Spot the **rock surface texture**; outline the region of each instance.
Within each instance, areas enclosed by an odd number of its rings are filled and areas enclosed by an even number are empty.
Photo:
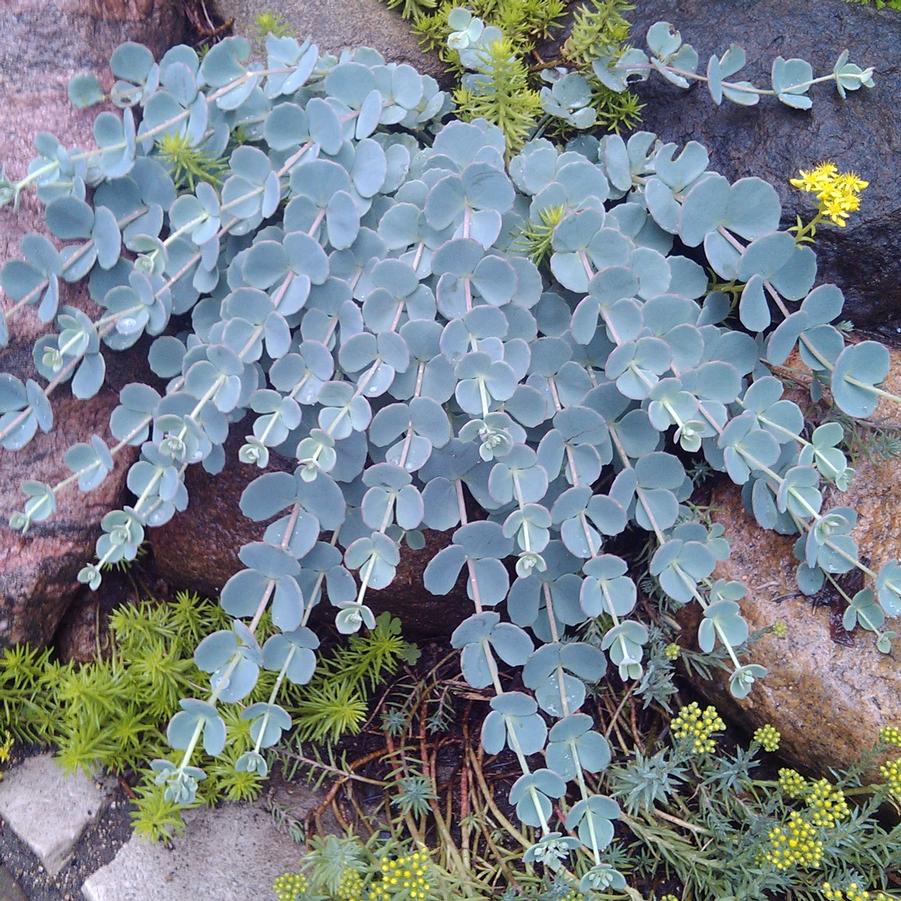
[[[114,860],[88,878],[82,889],[86,901],[222,901],[227,899],[272,897],[272,881],[282,873],[295,870],[303,850],[286,835],[277,831],[271,815],[257,805],[228,804],[218,808],[192,811],[185,815],[186,833],[169,847],[134,835],[120,850]],[[316,806],[311,794],[308,807]]]
[[[238,898],[271,899],[273,879],[281,873],[295,870],[305,849],[277,827],[265,801],[229,804],[186,812],[187,830],[170,844],[156,843],[131,832],[126,810],[131,803],[111,776],[98,783],[82,774],[66,775],[51,754],[40,754],[7,769],[0,784],[0,835],[4,839],[0,869],[0,901],[16,901],[84,898],[88,901],[231,901]],[[327,788],[313,789],[302,783],[284,783],[276,778],[270,787],[270,798],[292,818],[302,820],[322,804]],[[341,833],[337,821],[325,813],[321,824],[327,832]]]
[[[158,54],[182,36],[181,4],[171,0],[14,0],[0,4],[0,115],[0,158],[10,177],[21,178],[34,154],[32,141],[39,130],[51,131],[67,145],[92,146],[91,126],[97,110],[80,112],[71,107],[67,98],[67,83],[73,74],[94,70],[109,84],[108,59],[117,45],[129,39],[145,43]],[[107,419],[117,400],[116,385],[133,378],[116,354],[109,354],[108,387],[87,403],[74,400],[65,385],[52,396],[56,426],[49,435],[39,434],[23,451],[13,454],[4,450],[0,470],[0,612],[0,646],[24,640],[40,644],[48,642],[78,587],[74,577],[85,561],[92,558],[98,519],[120,500],[129,458],[122,453],[115,469],[100,488],[85,496],[73,488],[59,496],[59,512],[49,522],[35,525],[25,538],[4,527],[9,514],[21,507],[20,482],[28,477],[53,483],[68,473],[62,459],[68,447],[95,434],[108,438]],[[43,231],[43,212],[32,193],[25,193],[17,212],[9,206],[0,209],[0,264],[19,255],[19,239],[29,231]],[[13,318],[11,345],[0,352],[0,369],[24,379],[34,375],[30,346],[43,328],[30,308]],[[84,289],[68,290],[63,301],[84,307],[88,302]],[[10,304],[1,294],[0,303]]]
[[[70,775],[64,772],[51,754],[43,754],[25,760],[7,774],[7,778],[0,782],[0,815],[39,859],[48,873],[55,874],[68,862],[83,831],[98,815],[105,800],[105,792],[81,772]],[[6,901],[6,895],[0,895]]]
[[[901,327],[901,256],[897,251],[897,237],[901,224],[901,203],[896,170],[901,144],[901,72],[898,49],[901,39],[901,15],[837,0],[822,0],[814,4],[800,4],[792,0],[753,0],[743,3],[702,0],[645,0],[631,13],[633,42],[644,49],[646,29],[657,20],[671,21],[700,55],[699,71],[703,73],[711,53],[721,54],[734,41],[747,51],[748,64],[739,75],[759,87],[770,87],[769,70],[774,57],[799,57],[811,62],[816,76],[830,73],[841,50],[848,48],[852,62],[875,68],[875,88],[851,94],[843,102],[830,83],[811,87],[812,110],[795,111],[766,96],[756,107],[745,108],[726,102],[717,109],[703,84],[684,92],[654,74],[637,89],[645,106],[640,127],[681,145],[692,139],[704,143],[710,154],[712,168],[732,180],[747,176],[760,176],[775,185],[784,204],[785,224],[793,224],[797,212],[809,218],[812,208],[807,198],[788,185],[787,179],[799,169],[825,159],[857,172],[871,184],[862,196],[861,209],[844,229],[824,225],[817,235],[818,281],[838,283],[847,297],[845,315],[857,325],[895,334]]]
[[[164,579],[179,587],[193,588],[214,598],[230,576],[242,568],[237,551],[247,542],[259,540],[264,527],[243,517],[239,509],[240,496],[245,487],[261,473],[257,468],[237,463],[237,453],[242,441],[242,425],[235,425],[225,447],[226,467],[219,475],[211,476],[198,466],[189,468],[184,479],[190,499],[188,509],[163,526],[148,532],[154,555],[155,568]],[[471,603],[460,585],[448,596],[436,597],[428,593],[422,585],[423,572],[429,561],[448,541],[442,533],[426,532],[426,548],[416,552],[404,547],[393,585],[381,591],[367,591],[368,602],[376,613],[387,609],[401,617],[407,637],[445,636],[471,612]],[[267,471],[292,471],[296,464],[274,455]],[[333,620],[334,609],[325,601],[313,616]]]
[[[843,768],[858,761],[860,754],[875,742],[880,727],[901,722],[901,644],[897,639],[889,656],[877,652],[873,633],[858,629],[849,635],[841,625],[846,603],[829,584],[813,599],[800,593],[795,582],[794,539],[761,529],[743,506],[738,488],[722,482],[710,498],[715,520],[724,526],[731,545],[731,556],[716,570],[719,577],[742,580],[749,590],[740,605],[752,631],[781,622],[788,628],[784,639],[769,633],[751,647],[751,660],[768,668],[768,676],[757,682],[747,700],[738,703],[729,696],[727,680],[719,676],[714,683],[697,680],[696,686],[719,706],[726,707],[751,729],[770,722],[782,733],[780,753],[807,767],[823,772],[829,767]],[[827,493],[823,509],[846,504],[859,512],[859,523],[853,534],[864,562],[875,570],[891,559],[901,559],[901,459],[854,460],[856,475],[848,491]],[[901,425],[901,409],[882,399],[872,419],[895,428]],[[891,372],[883,387],[897,394],[901,391],[901,352],[893,351]],[[859,572],[839,577],[843,589],[851,595],[863,586]],[[690,606],[683,614],[689,636],[696,633],[697,617]],[[888,621],[886,628],[897,628],[897,622]]]
[[[276,4],[262,0],[215,0],[216,11],[225,20],[234,19],[234,33],[250,38],[260,34],[255,19],[261,14],[274,13],[287,27],[290,33],[301,39],[309,37],[317,44],[322,52],[336,53],[348,47],[369,46],[381,52],[389,62],[405,62],[413,65],[422,72],[438,77],[444,74],[444,68],[435,55],[423,51],[409,25],[396,11],[388,9],[383,0],[283,0]]]

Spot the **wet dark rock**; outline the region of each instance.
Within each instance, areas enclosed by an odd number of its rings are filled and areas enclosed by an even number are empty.
[[[861,209],[844,229],[824,225],[817,234],[818,281],[838,283],[846,295],[845,315],[857,325],[894,335],[901,330],[901,255],[898,251],[898,235],[901,230],[901,193],[897,172],[901,141],[901,56],[901,18],[896,11],[832,0],[801,4],[794,0],[643,0],[631,15],[634,45],[644,48],[647,29],[657,20],[671,21],[700,54],[699,72],[704,72],[711,53],[721,54],[733,41],[746,49],[748,61],[740,76],[759,87],[769,87],[769,70],[774,57],[800,57],[811,63],[817,76],[830,73],[841,50],[849,49],[851,62],[875,68],[875,87],[852,93],[843,101],[830,83],[813,86],[810,91],[814,107],[808,111],[793,111],[769,96],[750,109],[726,102],[717,109],[703,83],[683,91],[654,74],[636,89],[645,105],[640,128],[655,132],[664,140],[683,144],[691,139],[703,143],[710,153],[710,166],[732,180],[747,176],[759,176],[774,184],[784,205],[785,225],[793,224],[797,214],[810,218],[812,199],[789,186],[787,179],[797,171],[823,160],[832,160],[843,170],[854,170],[871,183],[861,197]]]
[[[234,427],[225,445],[226,466],[222,473],[211,477],[199,465],[189,468],[184,478],[190,499],[188,509],[149,534],[156,571],[174,587],[194,589],[211,597],[216,597],[228,578],[243,567],[237,554],[243,544],[260,540],[263,530],[261,524],[252,522],[239,513],[239,499],[244,488],[261,473],[257,468],[236,462],[243,432],[240,426]],[[423,587],[422,576],[427,563],[450,539],[446,533],[426,532],[426,547],[418,552],[403,546],[395,579],[387,589],[367,591],[367,602],[376,613],[387,610],[401,618],[407,637],[445,637],[473,610],[462,583],[449,595],[442,597],[431,596]],[[297,464],[273,454],[267,471],[293,471]],[[333,619],[334,609],[325,601],[313,615],[321,621]]]

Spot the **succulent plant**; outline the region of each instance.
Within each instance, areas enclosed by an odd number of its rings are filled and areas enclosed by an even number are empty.
[[[736,481],[761,526],[796,535],[801,588],[816,591],[826,576],[857,567],[873,581],[847,618],[874,629],[885,650],[884,617],[901,613],[901,563],[874,572],[859,560],[849,509],[823,510],[823,481],[844,487],[851,476],[834,427],[807,435],[802,415],[771,371],[795,349],[847,415],[868,416],[881,396],[889,355],[872,340],[849,345],[835,325],[843,298],[836,285],[815,286],[815,252],[782,230],[776,190],[759,178],[727,179],[711,170],[703,146],[663,143],[650,133],[580,137],[564,148],[537,138],[510,160],[502,131],[484,121],[445,121],[450,102],[431,78],[365,49],[323,57],[311,43],[269,35],[265,63],[250,62],[248,42],[228,37],[200,60],[190,47],[174,47],[158,62],[140,45],[125,44],[112,56],[114,112],[97,115],[94,150],[69,150],[45,133],[36,139],[39,156],[21,182],[4,182],[7,201],[34,186],[57,244],[35,233],[22,239],[22,257],[3,266],[0,283],[14,303],[3,324],[32,313],[51,328],[34,346],[37,380],[0,375],[0,445],[14,452],[54,425],[50,396],[67,384],[78,399],[95,395],[105,381],[104,356],[151,336],[149,363],[165,390],[137,383],[124,386],[110,421],[113,445],[96,435],[65,455],[71,473],[54,485],[25,481],[26,505],[10,521],[22,532],[53,515],[61,491],[100,485],[125,447],[141,449],[127,477],[135,502],[102,518],[96,558],[78,577],[96,589],[104,565],[134,558],[146,532],[189,506],[183,475],[192,464],[216,474],[226,463],[223,445],[232,427],[246,435],[238,460],[264,469],[272,452],[297,460],[294,473],[264,472],[243,491],[241,513],[262,525],[220,598],[234,625],[203,639],[194,660],[211,677],[208,697],[185,699],[169,727],[170,744],[184,753],[180,764],[158,761],[157,777],[171,799],[190,803],[203,773],[190,763],[197,744],[216,755],[226,734],[218,703],[242,703],[263,668],[278,673],[270,699],[246,708],[256,746],[240,765],[259,770],[261,753],[292,725],[277,696],[284,679],[302,684],[314,674],[317,639],[307,626],[312,608],[327,596],[341,633],[374,626],[367,592],[391,584],[404,546],[422,547],[422,528],[454,531],[425,571],[425,588],[445,595],[463,573],[475,612],[452,634],[468,682],[496,690],[482,738],[489,753],[510,747],[523,771],[510,796],[519,816],[544,835],[529,854],[547,865],[581,841],[596,863],[582,881],[585,891],[622,879],[600,859],[619,809],[613,800],[592,796],[582,774],[606,767],[610,749],[578,708],[611,662],[626,680],[640,678],[648,627],[636,616],[636,587],[627,561],[609,549],[631,527],[651,534],[656,545],[649,569],[671,601],[701,605],[701,647],[722,647],[733,665],[732,692],[743,698],[764,670],[739,658],[749,630],[741,616],[742,584],[715,579],[715,565],[729,554],[723,530],[692,521],[684,454],[697,454]],[[227,167],[178,190],[159,148],[173,134],[201,160],[227,160]],[[582,86],[562,75],[545,101],[581,126]],[[99,317],[60,303],[60,283],[86,280]],[[701,253],[718,278],[744,283],[736,321],[727,294],[709,288]],[[564,823],[579,839],[554,832],[552,808],[572,783],[579,794]],[[681,68],[690,54],[654,26],[651,48]],[[596,619],[607,626],[601,650],[574,639],[575,626]],[[73,100],[87,105],[103,96],[96,80],[83,76],[72,87]],[[546,264],[526,256],[521,236],[544,228]],[[524,691],[506,691],[498,662],[522,667]],[[279,632],[260,646],[254,633],[266,609]],[[457,44],[479,40],[462,17]]]

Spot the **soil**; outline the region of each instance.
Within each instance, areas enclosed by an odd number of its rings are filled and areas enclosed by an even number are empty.
[[[56,876],[49,876],[38,859],[4,822],[0,820],[0,900],[10,901],[82,901],[81,886],[88,877],[113,859],[120,847],[127,842],[132,833],[129,816],[129,799],[121,787],[116,786],[97,821],[85,830],[76,846],[73,858]],[[27,757],[42,753],[43,749],[35,746],[21,748],[11,755],[10,767]],[[22,895],[17,897],[10,880],[21,889]]]

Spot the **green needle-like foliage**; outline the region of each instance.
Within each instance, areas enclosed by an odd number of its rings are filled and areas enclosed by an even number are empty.
[[[637,94],[631,91],[615,92],[593,79],[589,79],[593,106],[596,110],[597,122],[607,130],[618,134],[622,131],[633,129],[640,123],[643,106]]]
[[[20,644],[0,654],[0,735],[7,729],[17,741],[55,745],[59,761],[66,770],[142,771],[154,757],[166,757],[165,724],[179,709],[179,699],[199,692],[203,677],[192,658],[198,640],[224,623],[222,607],[188,592],[179,592],[171,603],[145,602],[119,607],[110,614],[111,656],[85,664],[59,664],[49,650],[37,651]],[[369,693],[406,663],[414,663],[420,652],[402,638],[400,620],[383,612],[370,632],[351,637],[320,657],[317,673],[311,684],[291,687],[285,703],[296,721],[298,740],[337,742],[344,734],[356,734],[369,713]],[[207,779],[201,783],[200,799],[205,802],[246,800],[258,796],[263,780],[262,775],[235,767],[240,756],[254,747],[251,721],[241,716],[245,704],[234,704],[223,709],[228,739],[221,757],[207,759]],[[136,830],[151,837],[169,836],[180,807],[163,800],[163,790],[148,777],[139,792],[133,819]],[[275,675],[264,671],[248,702],[265,701],[273,689]],[[268,634],[274,630],[268,617],[261,625]]]
[[[462,83],[453,94],[460,116],[465,119],[483,117],[502,128],[510,151],[517,149],[543,120],[542,115],[549,111],[541,101],[542,72],[557,61],[542,60],[535,45],[558,35],[565,22],[566,4],[560,0],[474,0],[466,5],[468,11],[493,30],[488,40],[463,63],[461,55],[447,44],[454,29],[447,20],[459,4],[449,0],[430,10],[413,0],[385,0],[392,8],[404,4],[403,12],[426,49],[436,52],[451,71],[462,73]],[[592,63],[595,58],[621,53],[629,37],[629,23],[624,15],[634,7],[624,0],[592,0],[574,11],[570,33],[562,48],[560,61],[569,64],[584,78],[595,113],[594,121],[608,131],[617,132],[634,127],[640,119],[641,105],[633,91],[616,92],[602,85],[593,74]],[[565,133],[572,130],[562,118],[554,123],[552,131]]]
[[[136,797],[131,822],[136,834],[152,841],[167,841],[184,832],[185,825],[183,819],[184,807],[164,798],[163,792],[150,780],[137,786],[135,790]]]
[[[3,650],[0,654],[0,724],[3,730],[8,730],[16,740],[26,742],[38,742],[46,740],[52,726],[52,708],[47,702],[48,685],[45,680],[48,672],[52,674],[51,653],[48,649],[38,650],[22,644]]]
[[[563,47],[563,56],[574,65],[590,69],[592,62],[597,58],[611,53],[614,48],[622,46],[629,38],[630,25],[624,14],[634,9],[634,5],[624,0],[590,0],[575,9],[571,31]]]
[[[344,734],[354,735],[358,734],[368,713],[368,705],[354,684],[324,680],[310,686],[296,706],[298,717],[298,735],[301,740],[334,743]]]
[[[330,656],[323,657],[311,682],[296,689],[291,700],[297,723],[297,737],[303,741],[336,743],[344,734],[357,734],[369,713],[368,694],[397,671],[402,662],[414,663],[419,655],[418,650],[402,638],[400,621],[385,612],[376,619],[375,628],[368,633],[352,636],[346,644],[338,645]]]
[[[538,214],[538,222],[529,220],[524,226],[520,236],[518,248],[528,255],[537,266],[546,262],[553,250],[553,240],[555,231],[565,215],[566,211],[565,206],[558,205],[541,209]]]
[[[877,9],[889,9],[899,11],[901,11],[901,0],[848,0],[848,2],[859,5],[871,5]]]
[[[290,26],[278,14],[271,11],[264,11],[257,15],[254,23],[256,26],[258,34],[261,40],[265,40],[266,37],[271,34],[277,37],[283,37],[289,35],[291,31]]]
[[[170,133],[163,136],[157,143],[157,156],[166,168],[177,187],[194,191],[199,182],[206,182],[213,185],[220,185],[222,174],[228,170],[227,160],[207,153],[201,148],[192,145],[187,137],[176,133]]]
[[[492,24],[497,25],[526,56],[537,41],[549,38],[562,26],[566,11],[566,4],[561,0],[501,0],[496,3],[494,13],[488,17]]]
[[[388,8],[397,10],[403,18],[408,19],[417,20],[434,10],[437,4],[437,0],[385,0]]]
[[[453,93],[459,116],[465,120],[483,118],[498,126],[503,134],[509,151],[514,151],[522,145],[541,116],[542,108],[538,93],[529,87],[528,71],[508,39],[503,38],[491,43],[481,55],[477,73],[465,76],[462,85]]]

